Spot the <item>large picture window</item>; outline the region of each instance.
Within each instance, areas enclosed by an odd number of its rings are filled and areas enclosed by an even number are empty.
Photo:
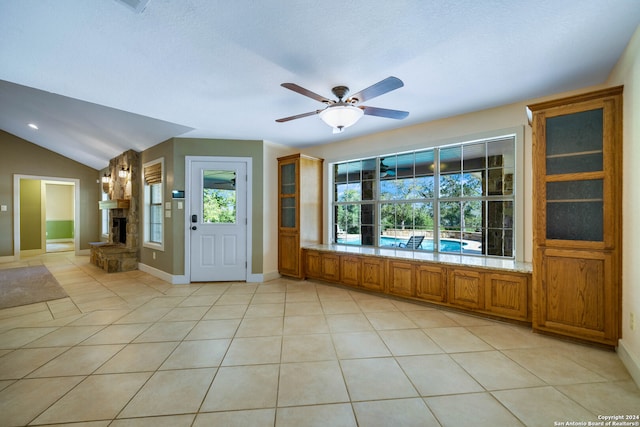
[[[514,216],[515,136],[498,138],[342,162],[333,165],[333,183],[334,189],[333,206],[334,242],[343,244],[394,248],[485,256],[514,257]]]

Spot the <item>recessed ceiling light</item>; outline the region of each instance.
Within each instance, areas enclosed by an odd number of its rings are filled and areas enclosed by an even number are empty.
[[[28,126],[33,129],[36,130],[38,130],[39,129],[37,125],[33,123],[29,123]]]

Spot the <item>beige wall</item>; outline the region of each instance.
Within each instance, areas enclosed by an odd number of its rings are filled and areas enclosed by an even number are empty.
[[[0,258],[14,256],[13,230],[14,226],[13,217],[14,208],[13,199],[13,179],[14,174],[53,178],[79,179],[80,183],[80,200],[79,207],[81,214],[79,237],[80,250],[89,249],[89,242],[98,241],[99,225],[99,213],[98,209],[99,189],[97,182],[98,171],[24,140],[6,132],[0,131],[0,198],[0,205],[7,205],[7,212],[0,211]]]
[[[636,383],[640,384],[640,262],[640,247],[637,240],[640,236],[640,191],[637,186],[640,181],[640,105],[640,27],[638,27],[628,46],[611,74],[607,86],[624,85],[623,102],[623,224],[623,254],[622,281],[623,285],[622,300],[622,325],[621,356],[628,366],[634,364],[637,370],[631,374],[635,375]],[[631,329],[631,315],[635,317],[635,329]]]

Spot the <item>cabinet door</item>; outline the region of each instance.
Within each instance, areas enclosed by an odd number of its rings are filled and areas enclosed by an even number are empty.
[[[296,160],[281,162],[280,167],[279,179],[280,217],[279,226],[282,228],[297,229],[298,225],[297,199],[298,195],[297,189],[298,183],[298,174],[297,172],[298,164]]]
[[[362,287],[374,291],[384,292],[385,288],[384,286],[385,270],[385,261],[379,258],[363,257],[362,262]]]
[[[353,256],[340,256],[340,262],[341,282],[344,284],[354,286],[359,286],[361,282],[362,261],[359,257]]]
[[[339,256],[334,254],[325,253],[321,253],[321,260],[322,278],[326,280],[333,281],[339,281],[340,277],[340,269]]]
[[[388,279],[389,286],[388,293],[404,296],[408,296],[410,297],[415,296],[415,282],[414,278],[415,274],[415,266],[413,263],[397,261],[389,261],[388,265],[389,271],[388,270],[389,280]]]
[[[318,279],[322,277],[320,257],[320,253],[316,251],[305,250],[305,273],[306,277],[311,278],[316,278]]]
[[[534,271],[535,280],[539,283],[539,289],[535,289],[533,322],[534,328],[591,340],[610,345],[617,345],[619,313],[617,307],[619,285],[615,279],[616,278],[612,254],[597,251],[552,249],[541,249]]]
[[[288,275],[296,277],[300,277],[301,273],[300,264],[300,252],[299,237],[297,233],[282,233],[281,231],[279,238],[279,254],[278,258],[279,262],[279,270],[281,274]]]
[[[530,316],[528,304],[530,284],[527,275],[487,273],[485,278],[486,282],[486,309],[496,314],[503,316],[521,320],[529,320]]]
[[[477,271],[461,269],[452,269],[449,273],[448,288],[449,286],[449,303],[460,307],[483,310],[485,305],[484,300],[485,294],[483,284],[484,279],[483,274]]]
[[[421,265],[417,267],[416,276],[416,296],[429,301],[442,302],[446,300],[446,270],[442,267]]]

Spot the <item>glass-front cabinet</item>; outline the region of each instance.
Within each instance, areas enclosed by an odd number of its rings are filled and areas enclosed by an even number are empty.
[[[278,161],[278,255],[278,266],[280,274],[299,278],[303,276],[301,247],[305,245],[322,243],[322,170],[323,160],[299,154],[278,158]]]
[[[621,291],[620,265],[621,237],[621,208],[622,86],[528,106],[533,130],[534,222],[533,329],[615,346],[620,335]]]

